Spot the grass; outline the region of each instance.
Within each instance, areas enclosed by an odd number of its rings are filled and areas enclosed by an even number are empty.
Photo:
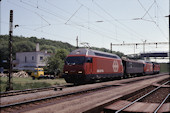
[[[62,78],[52,79],[54,80],[50,79],[46,79],[36,80],[38,79],[32,80],[32,78],[31,77],[25,78],[13,77],[12,80],[13,85],[12,83],[12,85],[14,90],[19,90],[30,89],[35,88],[48,87],[53,85],[57,85],[66,84],[65,80]],[[0,77],[0,92],[4,92],[6,88],[7,80],[9,78],[5,77]]]

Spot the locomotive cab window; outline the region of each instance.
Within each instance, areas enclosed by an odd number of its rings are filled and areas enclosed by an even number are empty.
[[[86,57],[86,62],[88,63],[92,63],[92,57]]]
[[[84,64],[85,60],[85,56],[70,56],[72,57],[67,57],[65,63],[65,65],[80,65]]]

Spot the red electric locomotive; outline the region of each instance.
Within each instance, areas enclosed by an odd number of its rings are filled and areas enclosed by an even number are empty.
[[[148,62],[146,61],[144,65],[144,73],[147,74],[153,74],[153,63],[152,62]]]
[[[153,64],[153,72],[154,74],[158,74],[160,71],[160,64],[156,63],[157,62],[152,62]]]
[[[123,68],[122,61],[119,56],[115,55],[116,54],[107,53],[89,49],[81,48],[82,49],[77,49],[72,52],[67,56],[64,67],[64,73],[63,77],[64,77],[67,83],[82,83],[97,80],[107,79],[120,78],[123,76]]]

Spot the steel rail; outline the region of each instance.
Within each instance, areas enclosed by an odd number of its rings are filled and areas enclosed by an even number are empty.
[[[168,81],[158,87],[151,91],[139,98],[127,105],[119,110],[118,110],[114,113],[118,113],[132,105],[138,101],[149,95],[160,88],[164,85],[168,83],[170,81]]]
[[[57,95],[45,97],[43,98],[34,99],[26,101],[19,102],[5,105],[0,105],[1,110],[3,108],[4,108],[13,106],[25,104],[34,102],[39,101],[50,99],[55,98],[67,96],[72,95],[78,94],[90,91],[98,90],[111,87],[116,86],[114,85],[105,85],[100,87],[89,89],[85,89],[87,90],[80,91],[69,93]]]
[[[12,96],[21,94],[25,94],[29,92],[42,91],[49,89],[53,89],[58,88],[59,89],[65,87],[63,86],[49,86],[51,87],[37,88],[30,89],[20,90],[14,91],[4,92],[0,92],[0,97],[6,97],[6,94],[8,96]],[[15,94],[16,93],[18,94]]]
[[[155,77],[159,77],[161,75],[162,76],[167,74],[169,73],[160,73],[162,74],[151,75],[153,76],[147,75],[147,78],[145,78],[137,80],[134,81],[134,80],[126,82],[122,82],[122,84],[133,83],[133,82],[137,82],[142,80],[151,79]]]
[[[168,98],[170,95],[170,93],[169,93],[162,102],[157,108],[154,112],[155,113],[159,112],[158,111],[162,106]]]

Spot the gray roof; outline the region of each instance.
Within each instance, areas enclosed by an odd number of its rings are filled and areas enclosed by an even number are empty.
[[[106,57],[119,58],[120,60],[120,57],[114,54],[103,52],[99,51],[86,48],[79,48],[81,49],[77,49],[71,52],[69,55],[84,55],[89,56],[87,55],[101,56]]]

